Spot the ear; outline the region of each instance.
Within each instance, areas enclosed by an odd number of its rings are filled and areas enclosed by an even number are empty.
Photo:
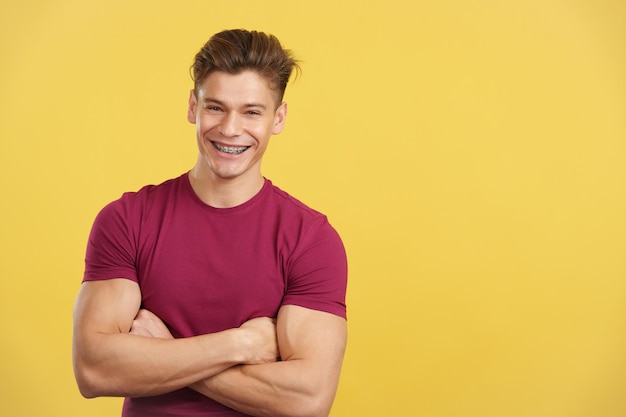
[[[196,123],[197,101],[196,94],[195,96],[195,91],[192,89],[190,92],[187,118],[188,122],[194,124]]]
[[[287,114],[288,107],[286,102],[283,102],[277,109],[275,113],[274,122],[272,130],[272,134],[275,135],[281,133],[284,127]]]

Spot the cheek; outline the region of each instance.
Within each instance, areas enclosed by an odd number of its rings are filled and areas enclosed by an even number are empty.
[[[255,136],[259,141],[266,142],[272,134],[273,124],[271,123],[265,123],[255,126],[254,132]]]
[[[215,115],[206,114],[204,111],[198,118],[197,123],[202,129],[204,131],[210,130],[221,122],[219,117]]]

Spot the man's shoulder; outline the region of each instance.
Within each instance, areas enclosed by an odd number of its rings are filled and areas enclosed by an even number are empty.
[[[312,219],[325,219],[326,215],[313,208],[299,199],[293,196],[270,182],[270,189],[275,203],[284,210],[305,217]]]
[[[99,217],[108,217],[112,216],[129,219],[143,216],[145,214],[151,212],[167,205],[181,189],[184,189],[184,182],[187,178],[186,173],[181,176],[167,180],[157,184],[152,184],[146,185],[135,191],[128,191],[123,193],[119,198],[108,203],[99,213]]]
[[[308,226],[317,225],[328,225],[328,219],[325,214],[313,208],[309,205],[280,188],[270,183],[270,188],[271,200],[275,206],[275,210],[279,213],[282,221],[293,226],[294,223]]]
[[[272,200],[274,204],[280,229],[290,234],[298,236],[298,239],[313,240],[325,239],[327,238],[336,239],[339,235],[330,222],[326,214],[313,208],[299,199],[294,197],[285,191],[273,185],[271,191]]]
[[[181,187],[184,187],[184,181],[187,180],[187,174],[182,174],[184,175],[169,179],[157,184],[149,184],[143,186],[137,190],[124,192],[120,198],[116,201],[134,204],[147,201],[153,202],[160,199],[166,198],[171,195],[171,193],[180,191]]]

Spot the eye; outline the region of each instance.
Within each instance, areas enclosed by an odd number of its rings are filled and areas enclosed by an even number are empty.
[[[250,110],[246,112],[248,115],[259,116],[262,114],[258,111],[254,110]]]
[[[219,106],[209,105],[207,105],[206,108],[207,110],[215,112],[221,112],[222,110]]]

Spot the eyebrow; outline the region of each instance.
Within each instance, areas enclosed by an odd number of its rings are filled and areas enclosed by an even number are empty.
[[[209,97],[205,97],[203,101],[206,104],[214,103],[225,107],[225,103],[220,100],[213,98]],[[266,108],[265,104],[250,102],[252,103],[248,103],[244,104],[245,109],[246,108],[259,108],[265,110]]]

